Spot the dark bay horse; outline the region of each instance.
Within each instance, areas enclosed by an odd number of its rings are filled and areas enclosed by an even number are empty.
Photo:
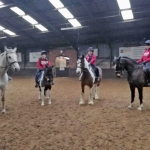
[[[53,66],[46,66],[42,72],[41,73],[41,78],[39,82],[39,91],[40,89],[39,101],[41,98],[41,106],[44,106],[44,96],[47,96],[48,102],[48,104],[51,104],[51,91],[53,78],[53,74],[52,70]]]
[[[127,107],[132,108],[134,100],[135,94],[135,88],[139,89],[138,90],[139,95],[140,105],[138,108],[138,110],[142,110],[143,104],[143,87],[145,87],[147,82],[147,74],[145,69],[143,65],[139,64],[134,60],[130,58],[126,57],[121,57],[117,58],[114,58],[114,64],[116,65],[115,68],[116,75],[117,77],[121,77],[123,74],[124,70],[128,71],[127,72],[127,79],[130,87],[131,93],[131,104]]]
[[[89,87],[90,91],[89,97],[89,101],[88,104],[92,105],[94,104],[93,99],[93,98],[95,99],[99,99],[98,93],[98,89],[102,78],[102,71],[98,66],[99,71],[100,79],[98,82],[97,79],[96,80],[95,75],[92,69],[92,68],[84,57],[84,55],[83,55],[79,57],[77,61],[77,66],[76,73],[81,76],[82,74],[81,81],[81,87],[82,89],[81,96],[79,104],[81,105],[85,104],[84,97],[83,99],[84,95],[84,89],[85,85]]]

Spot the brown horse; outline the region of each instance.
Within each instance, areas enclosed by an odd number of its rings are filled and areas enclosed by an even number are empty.
[[[96,76],[95,78],[95,74],[92,68],[84,57],[84,55],[83,55],[79,57],[77,61],[77,66],[76,73],[81,76],[81,87],[82,89],[81,96],[79,104],[81,105],[85,104],[85,102],[83,98],[84,96],[84,89],[85,85],[89,87],[90,89],[89,100],[88,104],[92,105],[94,104],[93,99],[93,98],[95,99],[99,99],[98,92],[99,87],[102,77],[102,70],[98,67],[99,74],[100,76],[100,80],[97,80]]]

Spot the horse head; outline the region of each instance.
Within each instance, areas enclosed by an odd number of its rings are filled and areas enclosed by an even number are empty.
[[[51,82],[52,81],[53,73],[52,68],[55,66],[49,66],[47,64],[44,70],[44,77],[47,81]]]
[[[115,66],[114,69],[115,67],[115,72],[117,77],[119,78],[123,76],[122,75],[124,74],[124,65],[121,59],[121,57],[116,58],[118,57],[114,57],[113,65]]]
[[[78,57],[77,62],[77,66],[76,73],[79,75],[81,75],[82,71],[84,67],[84,55],[82,55]]]
[[[17,60],[17,53],[16,55],[17,48],[11,49],[13,48],[7,48],[5,45],[4,49],[6,53],[6,55],[7,67],[11,67],[11,69],[15,72],[19,71],[20,69],[20,67]]]

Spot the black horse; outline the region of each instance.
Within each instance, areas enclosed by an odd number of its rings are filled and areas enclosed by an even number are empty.
[[[42,72],[41,73],[41,78],[39,82],[39,91],[40,89],[39,101],[41,98],[41,106],[44,106],[44,96],[48,96],[47,97],[48,101],[48,104],[51,104],[51,99],[50,94],[52,86],[53,78],[53,74],[52,70],[53,66],[46,66]],[[48,91],[48,95],[47,95],[47,91]]]
[[[127,72],[127,80],[128,80],[131,92],[131,104],[127,107],[132,108],[134,100],[135,94],[135,88],[137,88],[139,93],[140,106],[139,106],[138,110],[142,110],[143,104],[143,87],[146,87],[147,85],[147,81],[148,75],[145,68],[142,64],[139,64],[134,60],[130,58],[126,57],[121,57],[117,58],[114,58],[114,64],[116,65],[115,70],[117,78],[118,77],[122,77],[124,70],[128,71]]]

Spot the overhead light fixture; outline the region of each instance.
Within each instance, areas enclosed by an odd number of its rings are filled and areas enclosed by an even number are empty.
[[[64,6],[60,0],[49,0],[56,9],[64,7]]]
[[[78,19],[69,19],[68,21],[75,27],[78,27],[82,25],[76,20]]]
[[[33,25],[38,24],[38,22],[30,16],[28,15],[22,16],[24,19]]]
[[[131,8],[130,1],[128,0],[117,0],[118,4],[120,9],[127,9]]]
[[[25,12],[20,9],[21,8],[15,7],[11,7],[10,9],[16,13],[21,16],[25,15]]]
[[[0,30],[4,30],[5,28],[1,26],[0,25]]]
[[[121,11],[122,16],[124,20],[133,19],[134,18],[133,15],[132,10],[123,10],[125,11]]]
[[[2,31],[12,36],[17,34],[15,34],[15,33],[7,29],[6,29]]]
[[[0,1],[0,5],[4,5],[4,3]]]
[[[67,19],[74,18],[74,17],[67,8],[61,8],[63,9],[58,9],[59,12]]]
[[[49,30],[47,29],[43,26],[44,25],[39,24],[35,25],[35,27],[36,27],[43,32],[45,32]]]

